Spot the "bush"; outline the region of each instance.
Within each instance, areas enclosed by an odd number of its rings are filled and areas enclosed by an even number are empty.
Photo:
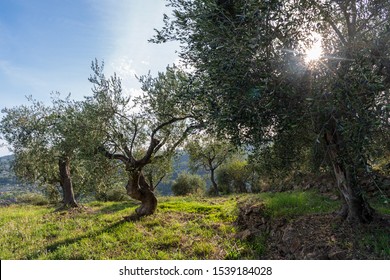
[[[250,176],[251,174],[248,165],[247,161],[238,159],[233,159],[220,167],[217,171],[217,182],[219,186],[221,192],[226,194],[235,193],[244,193],[248,191],[247,186],[249,183]]]
[[[119,189],[115,188],[117,189],[111,189],[104,191],[100,191],[96,193],[95,197],[98,201],[102,201],[106,202],[111,201],[117,202],[130,200],[125,190],[123,189]]]
[[[184,195],[199,193],[204,193],[206,189],[206,183],[202,177],[201,176],[187,173],[181,173],[178,177],[173,183],[172,186],[172,191],[175,196]]]
[[[40,206],[49,204],[49,200],[42,194],[36,193],[26,193],[19,195],[17,198],[17,202],[22,203]]]

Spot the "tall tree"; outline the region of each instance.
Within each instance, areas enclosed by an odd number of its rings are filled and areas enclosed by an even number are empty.
[[[91,139],[95,139],[94,147],[108,158],[118,160],[124,164],[128,177],[126,188],[128,195],[134,199],[141,201],[141,205],[134,214],[125,218],[130,220],[153,214],[156,210],[157,204],[153,183],[144,174],[145,167],[156,162],[161,158],[170,157],[175,150],[190,133],[200,127],[201,123],[196,117],[196,106],[193,102],[189,102],[189,96],[195,84],[190,82],[186,74],[176,68],[167,68],[166,73],[160,73],[156,79],[149,75],[140,77],[143,92],[142,96],[133,99],[123,93],[120,78],[115,75],[107,79],[103,72],[103,65],[99,65],[96,61],[92,64],[93,74],[90,79],[94,86],[93,90],[94,96],[88,99],[85,104],[85,110],[94,121],[88,129]]]
[[[370,144],[381,131],[388,134],[389,126],[388,112],[390,63],[389,54],[390,6],[387,0],[368,1],[364,0],[350,0],[344,1],[328,0],[316,1],[308,0],[292,1],[270,0],[265,1],[249,0],[228,1],[202,0],[183,1],[179,0],[168,0],[174,10],[172,18],[164,16],[165,27],[159,30],[152,41],[159,43],[177,39],[182,45],[181,58],[195,69],[195,74],[202,78],[205,90],[201,93],[205,101],[210,123],[223,133],[240,142],[245,142],[261,148],[271,145],[289,156],[288,162],[299,156],[304,147],[323,144],[328,161],[335,174],[336,184],[342,195],[344,204],[342,216],[352,222],[370,222],[375,213],[364,197],[360,182],[362,174],[367,171]],[[304,57],[305,49],[312,45],[314,31],[322,37],[323,55],[319,62],[306,63]]]

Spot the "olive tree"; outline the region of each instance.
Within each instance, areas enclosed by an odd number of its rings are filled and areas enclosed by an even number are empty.
[[[17,176],[26,181],[32,183],[54,185],[59,184],[62,190],[64,207],[79,207],[75,199],[71,174],[71,163],[77,160],[77,147],[78,145],[77,136],[79,132],[76,127],[76,115],[80,113],[80,104],[70,100],[69,95],[65,100],[60,99],[58,95],[53,95],[51,107],[29,97],[28,100],[32,105],[23,105],[12,108],[4,108],[2,111],[5,115],[1,121],[0,131],[4,138],[12,148],[15,158],[14,169]]]
[[[195,69],[195,74],[202,78],[204,90],[200,93],[205,102],[209,124],[238,142],[248,143],[260,149],[272,146],[287,158],[287,163],[299,158],[308,147],[322,146],[328,163],[336,178],[336,184],[343,198],[342,216],[352,222],[370,222],[374,216],[374,211],[366,200],[360,183],[363,174],[369,170],[369,156],[375,154],[372,143],[380,135],[388,135],[389,127],[388,113],[390,65],[389,51],[390,37],[389,2],[385,0],[370,1],[364,0],[350,0],[346,1],[326,0],[319,1],[309,0],[290,1],[272,0],[237,0],[167,0],[173,11],[172,16],[164,15],[164,26],[151,41],[160,43],[175,39],[181,43],[181,58]],[[322,38],[323,54],[319,61],[306,62],[304,52],[313,42],[314,31]]]
[[[219,195],[220,191],[215,177],[215,173],[220,166],[231,156],[236,149],[233,145],[225,140],[215,139],[209,135],[205,135],[201,136],[197,136],[193,137],[193,139],[187,143],[185,149],[188,153],[191,166],[194,170],[202,169],[209,172],[214,194]]]
[[[186,74],[175,67],[168,67],[166,73],[159,73],[158,77],[154,78],[149,75],[139,77],[143,92],[142,96],[132,98],[123,92],[120,78],[115,75],[107,78],[103,71],[103,65],[99,65],[96,61],[92,65],[93,75],[89,78],[93,86],[93,96],[87,99],[84,106],[89,118],[94,120],[87,129],[91,143],[95,148],[96,152],[104,155],[108,158],[121,161],[128,177],[126,186],[127,194],[132,198],[140,201],[141,205],[136,209],[135,214],[125,218],[130,220],[153,214],[157,206],[157,199],[154,193],[154,183],[146,177],[144,171],[147,166],[156,163],[162,158],[170,157],[187,136],[202,125],[196,114],[197,107],[195,103],[189,101],[189,97],[196,86],[194,82],[189,80]]]

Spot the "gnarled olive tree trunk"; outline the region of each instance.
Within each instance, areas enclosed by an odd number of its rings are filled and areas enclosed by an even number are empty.
[[[60,157],[58,164],[59,164],[60,182],[61,187],[63,192],[63,207],[61,208],[70,208],[77,207],[79,206],[76,201],[75,199],[72,182],[71,178],[70,167],[70,161],[68,157],[62,157],[61,159]]]
[[[125,218],[125,219],[130,220],[135,220],[140,218],[144,216],[152,215],[155,211],[157,207],[157,198],[153,192],[152,188],[146,181],[142,171],[137,170],[133,171],[129,171],[129,178],[128,182],[126,186],[127,194],[132,198],[137,200],[141,202],[141,205],[136,209],[134,214]]]
[[[367,223],[373,220],[375,211],[368,203],[364,196],[363,190],[360,184],[357,172],[358,167],[352,159],[349,163],[346,154],[344,146],[343,148],[344,143],[334,124],[333,124],[331,129],[325,132],[325,139],[327,146],[327,153],[333,168],[337,186],[342,195],[343,201],[343,205],[340,213],[343,218],[350,222],[354,222]]]

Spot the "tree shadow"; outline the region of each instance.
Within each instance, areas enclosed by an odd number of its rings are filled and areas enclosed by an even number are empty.
[[[106,206],[102,208],[98,211],[99,213],[104,214],[112,213],[123,210],[127,208],[138,206],[140,203],[133,201],[124,201],[126,202],[118,203],[108,206]]]
[[[90,232],[81,236],[76,237],[57,242],[53,244],[46,246],[45,250],[49,253],[55,251],[62,246],[69,246],[80,241],[85,238],[92,238],[108,232],[112,230],[117,228],[123,224],[128,223],[128,221],[124,219],[122,219],[112,224],[107,227],[100,230]],[[34,260],[32,259],[37,259],[41,254],[42,253],[38,251],[27,256],[27,259]]]

